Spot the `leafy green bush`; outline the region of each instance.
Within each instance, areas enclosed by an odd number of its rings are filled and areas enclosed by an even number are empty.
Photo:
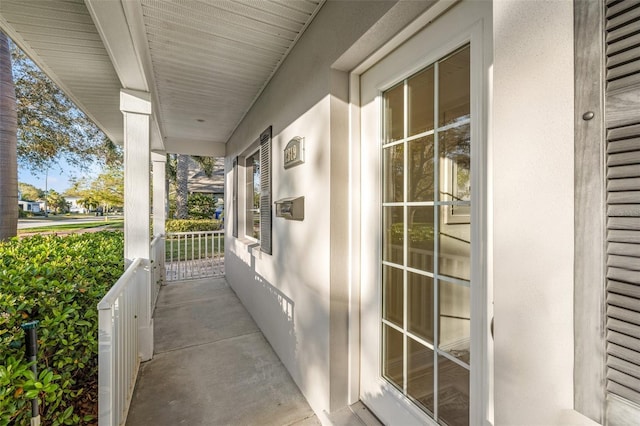
[[[433,225],[428,223],[418,223],[415,222],[407,228],[409,240],[413,246],[426,244],[426,247],[432,246],[434,237]],[[390,234],[391,242],[395,244],[402,244],[404,232],[404,223],[393,223],[390,228]]]
[[[96,305],[123,272],[123,234],[118,232],[102,232],[69,235],[65,237],[55,236],[37,236],[0,243],[0,426],[29,424],[31,398],[39,397],[43,422],[48,425],[79,424],[95,421],[92,417],[97,399],[98,314]],[[24,354],[24,333],[20,327],[22,323],[38,319],[38,378],[32,374]]]
[[[222,229],[222,221],[213,219],[172,219],[166,221],[165,228],[166,232],[186,232],[209,231],[218,230]]]

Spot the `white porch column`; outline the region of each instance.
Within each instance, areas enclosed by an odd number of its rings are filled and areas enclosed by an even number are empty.
[[[166,208],[165,190],[166,180],[166,175],[165,171],[166,163],[166,154],[151,153],[153,168],[153,230],[154,236],[160,234],[165,234]]]
[[[122,89],[120,99],[120,107],[124,117],[124,152],[125,204],[124,208],[125,222],[125,260],[130,262],[137,257],[149,260],[150,250],[150,232],[149,228],[150,200],[150,120],[151,108],[150,95],[144,92]]]
[[[123,89],[120,93],[120,108],[124,117],[124,219],[125,245],[124,252],[126,267],[136,258],[144,259],[145,267],[145,277],[140,281],[138,331],[139,336],[138,347],[142,362],[151,359],[153,352],[153,322],[150,304],[151,298],[151,275],[149,267],[150,250],[150,117],[152,111],[150,93]]]

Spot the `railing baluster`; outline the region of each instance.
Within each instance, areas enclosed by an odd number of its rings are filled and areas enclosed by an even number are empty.
[[[188,242],[189,238],[190,237],[186,236],[184,238],[184,251],[185,263],[181,266],[183,266],[183,272],[185,279],[187,276],[188,256]]]
[[[185,266],[185,278],[192,278],[192,272],[193,248],[193,244],[194,240],[193,235],[189,235],[184,238],[190,242],[191,250],[192,248],[191,257],[189,254],[189,244],[185,244],[185,252],[187,261],[186,262],[184,266]]]
[[[214,238],[214,233],[212,232],[213,233],[209,233],[207,240],[208,242],[210,239],[210,245],[209,260],[208,262],[210,266],[211,273],[215,274],[216,273],[215,268],[215,252],[214,245],[215,243]]]
[[[116,335],[117,349],[116,351],[118,363],[119,365],[123,359],[123,350],[122,337],[123,333],[122,326],[122,308],[119,302],[116,308],[116,315],[114,319],[116,326]],[[123,368],[119,368],[118,371],[116,387],[117,391],[117,395],[116,414],[118,423],[120,423],[120,413],[122,409],[122,385],[124,373]]]
[[[173,244],[174,240],[173,240],[172,236],[168,235],[165,237],[168,238],[170,242],[170,255],[169,268],[170,274],[168,274],[167,280],[170,280],[173,276],[173,269],[172,269],[174,264],[173,257],[173,249],[174,251]],[[165,260],[166,262],[166,257]],[[165,267],[166,269],[166,264]]]
[[[212,269],[214,269],[219,275],[220,273],[219,250],[219,238],[216,239],[216,234],[212,232],[212,265]]]
[[[176,271],[165,276],[166,281],[176,281],[197,278],[224,276],[224,231],[204,231],[202,232],[185,232],[167,233],[165,238],[169,241],[171,254],[166,257],[168,264],[163,265],[165,271]]]
[[[218,269],[220,274],[224,276],[224,270],[223,257],[222,250],[223,252],[222,244],[223,238],[223,234],[219,234],[217,240],[217,255]]]
[[[209,269],[209,262],[210,264],[209,257],[209,241],[210,233],[205,233],[204,237],[205,247],[204,259],[205,271],[205,275],[208,275]]]
[[[206,262],[205,264],[206,258],[203,258],[202,247],[202,241],[203,235],[206,239],[206,233],[202,232],[198,232],[198,256],[197,263],[196,261],[198,274],[201,277],[206,275]]]

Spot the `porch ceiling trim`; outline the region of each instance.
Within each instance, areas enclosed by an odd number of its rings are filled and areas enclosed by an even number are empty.
[[[93,108],[89,108],[87,104],[80,98],[76,92],[70,88],[65,79],[60,76],[36,50],[32,48],[31,43],[24,38],[21,32],[17,30],[15,26],[6,19],[3,13],[3,9],[7,7],[8,3],[4,3],[4,7],[0,6],[0,29],[8,36],[12,39],[15,44],[27,54],[31,59],[89,118],[113,141],[122,145],[122,119],[119,123],[119,127],[114,128],[105,124],[104,117],[98,117]],[[114,105],[114,110],[118,112],[117,106],[119,103],[119,88],[116,84],[113,94],[109,95],[103,95],[102,102]],[[117,78],[113,69],[106,68],[102,70],[103,75],[109,76],[115,80]]]
[[[204,155],[224,155],[225,144],[253,106],[323,5],[326,0],[307,0],[298,2],[241,0],[229,2],[169,2],[154,0],[57,0],[39,1],[1,0],[0,5],[0,26],[69,97],[81,109],[116,143],[123,143],[123,121],[119,106],[119,89],[130,89],[149,93],[153,110],[151,118],[151,147],[152,151]]]
[[[149,92],[154,109],[151,118],[151,150],[158,152],[166,151],[163,134],[161,110],[158,106],[158,97],[151,70],[151,63],[144,33],[140,34],[140,22],[142,22],[140,3],[131,1],[123,1],[84,0],[88,10],[110,58],[123,88]]]
[[[86,5],[113,65],[122,85],[122,88],[148,92],[149,86],[139,54],[136,52],[122,4],[118,1],[85,0]]]

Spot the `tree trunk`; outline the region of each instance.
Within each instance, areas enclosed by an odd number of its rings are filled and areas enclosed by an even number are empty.
[[[181,219],[186,219],[188,215],[188,207],[187,203],[188,195],[188,177],[189,155],[179,154],[177,158],[176,187],[176,218]]]
[[[17,123],[16,98],[11,65],[11,56],[7,36],[0,30],[0,240],[4,240],[17,235],[18,203],[17,156]]]

